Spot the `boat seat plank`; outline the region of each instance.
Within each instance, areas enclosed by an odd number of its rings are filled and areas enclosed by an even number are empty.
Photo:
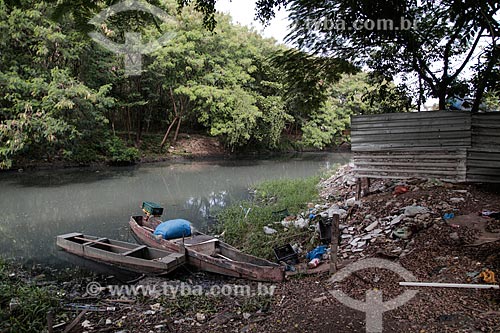
[[[218,239],[211,236],[205,235],[196,235],[192,237],[184,240],[184,244],[188,246],[189,245],[195,245],[203,243],[214,242],[218,241]],[[176,242],[181,243],[182,243],[182,237],[181,239],[177,239]]]
[[[134,253],[142,250],[148,248],[146,247],[148,246],[142,245],[130,250],[123,253],[122,254],[123,256],[127,256]]]
[[[108,239],[109,238],[99,238],[95,240],[91,240],[87,242],[82,244],[83,246],[87,246],[91,245],[95,243],[99,243],[104,241]]]

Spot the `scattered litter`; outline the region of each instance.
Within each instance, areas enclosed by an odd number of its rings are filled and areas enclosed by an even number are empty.
[[[453,218],[455,216],[454,213],[446,213],[443,215],[443,219],[447,220]]]
[[[320,265],[321,262],[319,258],[315,258],[311,260],[308,264],[308,268],[315,268]]]
[[[269,235],[277,233],[277,230],[266,226],[263,227],[264,233]]]
[[[322,245],[318,246],[313,250],[307,253],[306,258],[309,260],[318,259],[322,257],[322,255],[326,253],[327,246],[325,245]]]
[[[495,273],[492,271],[488,269],[482,271],[479,276],[483,279],[484,282],[489,283],[497,283],[497,281],[495,279]]]
[[[404,239],[409,239],[412,234],[411,230],[407,227],[406,226],[393,231],[393,235],[399,238]]]
[[[354,206],[355,202],[356,202],[356,198],[354,197],[347,199],[345,203],[345,204],[347,207],[351,207]]]
[[[196,313],[196,320],[199,322],[203,322],[207,319],[206,318],[205,314],[201,313]]]
[[[398,195],[403,194],[408,192],[408,188],[407,186],[399,185],[397,186],[396,186],[393,192],[394,195]]]

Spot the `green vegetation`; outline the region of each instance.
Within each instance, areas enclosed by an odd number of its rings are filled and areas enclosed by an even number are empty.
[[[273,248],[287,243],[302,242],[310,235],[309,231],[297,229],[292,227],[286,231],[273,225],[272,222],[279,222],[283,218],[273,213],[287,209],[290,214],[295,215],[306,210],[308,203],[318,198],[318,190],[317,185],[320,179],[319,175],[305,179],[287,180],[277,180],[265,182],[256,186],[253,200],[239,202],[224,210],[218,215],[224,234],[224,240],[247,253],[274,260]],[[268,225],[281,231],[271,235],[264,234],[263,227]]]
[[[314,54],[326,54],[360,65],[388,78],[403,74],[401,88],[418,100],[419,107],[429,96],[439,98],[439,110],[445,110],[447,98],[473,96],[471,112],[478,112],[490,93],[499,91],[500,45],[497,40],[500,27],[498,1],[454,1],[432,0],[415,1],[329,0],[267,0],[256,2],[256,17],[263,23],[269,23],[279,8],[287,8],[291,29],[287,38],[301,49]],[[203,15],[206,27],[212,29],[217,23],[214,0],[177,0],[182,7],[193,3]]]
[[[0,260],[0,331],[17,333],[24,332],[41,332],[47,328],[47,312],[56,310],[59,306],[59,299],[56,292],[44,287],[39,287],[31,283],[27,283],[16,276],[9,276],[11,271],[9,266]]]
[[[165,156],[165,147],[175,144],[180,131],[214,136],[231,151],[252,149],[279,150],[285,147],[322,148],[345,139],[341,134],[351,114],[384,109],[384,103],[390,103],[398,111],[406,111],[405,98],[367,99],[367,93],[382,85],[345,60],[313,56],[277,45],[274,40],[263,38],[253,30],[232,23],[227,15],[217,15],[218,24],[213,32],[205,29],[203,15],[190,6],[179,10],[175,0],[151,1],[170,15],[172,20],[166,23],[154,20],[152,16],[131,11],[122,12],[107,19],[106,23],[96,28],[85,23],[114,1],[89,1],[84,4],[71,1],[12,1],[0,0],[0,117],[0,168],[11,168],[43,162],[47,163],[64,162],[83,165],[93,162],[122,164],[135,162],[142,157]],[[168,44],[155,52],[142,57],[142,72],[140,76],[126,77],[123,58],[97,44],[86,33],[90,31],[97,31],[116,43],[123,43],[126,31],[141,34],[143,42],[155,40],[166,32],[174,32],[175,36]],[[394,91],[394,86],[388,83],[383,86]]]

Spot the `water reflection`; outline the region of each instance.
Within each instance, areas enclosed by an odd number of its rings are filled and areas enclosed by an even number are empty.
[[[190,220],[200,229],[206,229],[208,218],[218,210],[248,195],[248,186],[267,179],[304,177],[332,167],[336,163],[345,163],[351,157],[347,154],[307,154],[287,159],[257,160],[240,160],[145,165],[137,167],[109,169],[102,171],[91,170],[49,171],[30,173],[5,173],[0,175],[0,206],[2,213],[0,220],[0,250],[3,256],[20,258],[20,260],[53,264],[59,262],[55,255],[55,235],[76,231],[99,236],[132,241],[127,224],[129,216],[140,212],[140,205],[143,200],[158,202],[165,208],[164,219],[183,218]]]

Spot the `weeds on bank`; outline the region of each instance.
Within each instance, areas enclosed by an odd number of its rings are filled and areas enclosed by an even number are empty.
[[[219,213],[218,218],[224,230],[224,239],[231,244],[250,254],[274,260],[272,248],[289,243],[297,242],[301,243],[311,235],[310,231],[297,229],[292,227],[285,231],[282,227],[272,223],[282,221],[280,214],[272,213],[287,210],[292,216],[305,210],[308,202],[313,202],[318,199],[318,190],[317,185],[320,179],[319,175],[303,179],[267,181],[256,186],[253,199],[239,202]],[[264,234],[263,226],[269,226],[277,229],[278,233],[271,235]]]
[[[55,311],[59,306],[59,299],[56,292],[43,287],[37,286],[11,275],[11,267],[6,263],[0,260],[0,332],[41,332],[47,329],[47,315],[49,311]]]

